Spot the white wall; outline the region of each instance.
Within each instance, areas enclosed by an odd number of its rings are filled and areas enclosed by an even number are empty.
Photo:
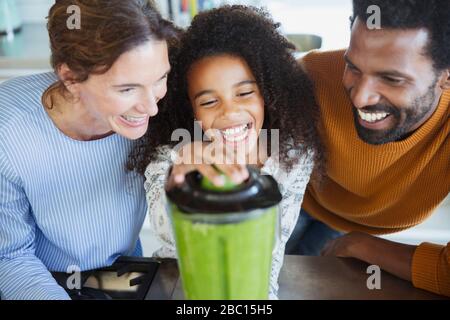
[[[390,240],[405,243],[417,245],[423,242],[430,242],[444,245],[450,242],[450,194],[445,201],[441,205],[433,214],[433,215],[421,224],[415,227],[405,231],[383,237]]]
[[[45,23],[45,18],[47,17],[50,7],[54,4],[55,0],[17,0],[18,7],[22,18],[25,23]]]
[[[352,0],[263,0],[264,5],[268,8],[274,19],[282,24],[281,29],[284,34],[297,34],[299,33],[314,34],[322,37],[322,49],[327,50],[340,49],[348,46],[350,38],[350,24],[349,19],[352,13]]]

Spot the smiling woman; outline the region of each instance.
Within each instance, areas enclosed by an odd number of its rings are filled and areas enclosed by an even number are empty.
[[[166,39],[174,35],[171,25],[160,18],[158,13],[150,11],[145,6],[141,12],[136,10],[139,2],[143,5],[145,1],[131,1],[121,5],[117,11],[118,1],[104,3],[104,8],[99,9],[103,0],[97,5],[81,1],[60,1],[50,10],[48,27],[52,51],[52,65],[59,77],[59,81],[49,88],[44,95],[43,101],[48,111],[49,115],[61,131],[78,140],[93,140],[115,132],[131,139],[140,138],[146,131],[149,117],[157,114],[156,104],[166,93],[165,79],[170,68],[168,57]],[[82,21],[82,29],[67,29],[67,22],[71,17],[66,8],[73,5],[78,6]]]
[[[168,57],[168,44],[176,35],[176,29],[159,14],[147,1],[133,0],[58,0],[49,12],[48,24],[54,72],[13,79],[0,86],[0,299],[69,299],[73,292],[59,286],[49,272],[65,272],[74,267],[82,271],[109,266],[121,255],[142,255],[138,236],[146,213],[146,205],[142,178],[125,171],[126,160],[135,140],[146,132],[149,119],[158,112],[157,103],[166,93],[166,78],[170,68]],[[65,22],[69,17],[67,7],[76,4],[80,9],[82,25],[80,29],[68,29]]]
[[[156,115],[158,111],[157,102],[166,94],[166,76],[170,68],[168,60],[167,45],[165,41],[146,41],[145,43],[121,55],[106,73],[98,74],[91,74],[88,79],[82,82],[72,82],[73,73],[66,63],[58,67],[60,78],[67,83],[64,87],[70,94],[69,98],[64,99],[57,91],[53,91],[53,96],[52,105],[47,109],[50,116],[61,131],[75,139],[82,140],[93,140],[100,136],[107,135],[114,132],[130,139],[136,139],[142,136],[147,130],[149,118]],[[65,118],[57,116],[64,113],[72,115]]]

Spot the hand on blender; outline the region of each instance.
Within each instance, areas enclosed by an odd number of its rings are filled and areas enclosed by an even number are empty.
[[[172,168],[166,188],[171,189],[172,187],[181,185],[184,181],[186,175],[194,171],[198,171],[214,185],[218,187],[224,186],[228,180],[235,184],[240,184],[249,178],[249,173],[244,160],[237,157],[235,149],[229,147],[221,142],[221,139],[214,139],[214,142],[206,142],[198,141],[190,143],[184,146],[179,150],[177,158]]]

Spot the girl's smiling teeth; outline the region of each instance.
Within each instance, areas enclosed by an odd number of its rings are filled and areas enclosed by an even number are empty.
[[[223,137],[226,142],[234,142],[232,143],[244,141],[248,136],[249,135],[249,131],[252,126],[252,122],[247,124],[230,127],[224,129],[220,129],[221,132]]]

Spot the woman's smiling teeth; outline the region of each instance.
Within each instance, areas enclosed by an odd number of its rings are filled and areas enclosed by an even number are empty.
[[[224,129],[220,130],[224,138],[227,142],[239,142],[243,141],[247,138],[250,125],[251,124],[244,124],[246,125],[242,125]]]
[[[138,124],[143,123],[147,120],[147,116],[142,116],[138,117],[125,115],[122,115],[121,117],[128,122],[135,124]]]
[[[367,113],[360,110],[358,110],[358,113],[361,119],[367,122],[372,123],[378,122],[383,120],[389,116],[391,114],[383,112],[379,113]]]

